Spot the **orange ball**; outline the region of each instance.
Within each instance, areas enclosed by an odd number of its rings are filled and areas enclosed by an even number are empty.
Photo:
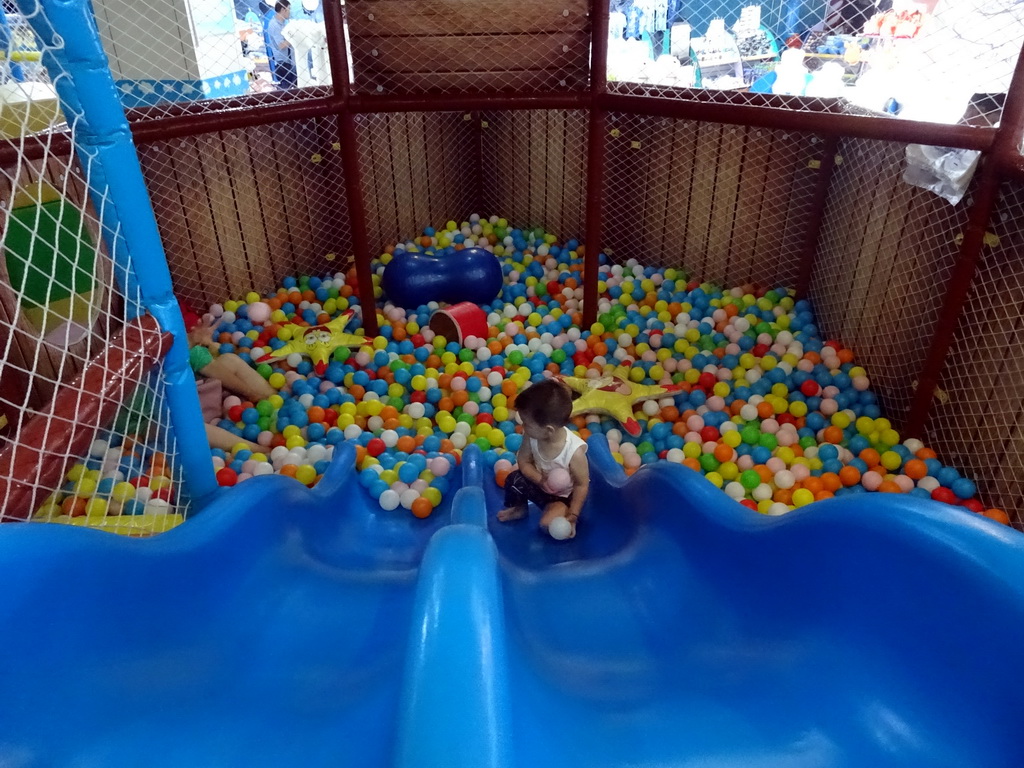
[[[317,406],[311,406],[307,411],[307,417],[311,423],[316,423],[323,422],[326,416],[324,408]]]
[[[508,476],[511,474],[512,469],[501,469],[496,471],[495,476],[495,481],[499,487],[504,488],[506,484]]]
[[[836,426],[830,426],[825,428],[823,436],[826,442],[833,444],[840,444],[843,439],[843,430]]]
[[[824,473],[820,478],[826,491],[833,492],[842,487],[842,482],[838,474],[828,472],[830,473]]]
[[[924,461],[917,459],[912,459],[907,461],[904,467],[904,474],[905,474],[912,479],[919,480],[926,476],[928,472],[927,466]]]
[[[757,413],[759,418],[766,419],[773,417],[774,413],[774,407],[769,403],[763,401],[757,405]]]
[[[933,458],[937,458],[937,454],[934,450],[927,448],[923,448],[916,452],[916,456],[918,459],[925,460]]]
[[[902,493],[902,490],[898,484],[892,481],[884,480],[882,482],[877,490],[883,493]]]
[[[814,494],[814,500],[819,501],[834,497],[834,495],[831,491],[827,490],[822,490]]]
[[[288,477],[295,478],[297,474],[298,468],[295,464],[286,464],[280,469],[279,474]]]
[[[1010,525],[1011,523],[1009,516],[1004,510],[996,508],[988,509],[982,512],[983,515],[991,519],[1006,525]]]
[[[419,497],[412,503],[411,508],[412,514],[416,517],[422,519],[427,517],[433,512],[433,506],[428,498]]]
[[[871,448],[866,448],[860,452],[859,457],[862,460],[870,467],[877,466],[880,462],[880,457],[879,452]]]
[[[412,453],[416,448],[416,439],[408,435],[404,435],[398,438],[396,445],[396,450],[406,453]]]
[[[716,460],[723,463],[731,460],[734,452],[733,448],[723,443],[718,443],[714,449],[713,454]]]
[[[856,467],[850,466],[844,466],[840,471],[839,478],[844,487],[851,487],[857,485],[860,481],[861,477],[861,473]]]

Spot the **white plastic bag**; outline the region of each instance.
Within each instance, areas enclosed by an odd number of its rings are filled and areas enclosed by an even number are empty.
[[[961,201],[977,167],[981,152],[972,150],[911,144],[906,147],[906,155],[907,165],[903,177],[905,182],[931,191],[955,205]]]

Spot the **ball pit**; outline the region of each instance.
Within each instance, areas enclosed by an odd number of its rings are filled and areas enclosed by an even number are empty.
[[[796,300],[787,288],[746,285],[724,289],[692,279],[680,269],[609,263],[601,255],[598,320],[581,328],[583,245],[540,230],[513,228],[504,218],[473,216],[466,222],[430,228],[412,240],[389,247],[372,265],[381,334],[364,348],[338,347],[320,373],[299,354],[254,367],[279,393],[258,404],[227,396],[220,426],[265,449],[258,454],[242,443],[231,452],[211,451],[218,482],[227,486],[275,472],[314,486],[342,440],[355,442],[359,484],[385,509],[427,518],[447,495],[448,475],[469,443],[479,445],[498,485],[503,485],[522,439],[510,414],[517,393],[530,383],[554,375],[591,379],[614,375],[641,386],[670,386],[679,390],[633,406],[634,435],[614,420],[594,413],[574,418],[573,427],[584,437],[601,432],[626,475],[658,460],[678,463],[700,473],[735,500],[765,515],[779,515],[830,497],[869,492],[905,493],[950,503],[1006,523],[1004,512],[984,508],[973,482],[939,460],[920,440],[903,439],[881,412],[867,373],[841,343],[822,339],[808,301]],[[382,292],[381,277],[391,259],[414,252],[438,257],[470,247],[484,248],[500,259],[504,280],[499,296],[481,307],[487,315],[487,336],[468,336],[461,345],[430,330],[429,321],[439,305],[433,301],[410,309],[392,304]],[[276,291],[209,307],[221,353],[233,351],[249,362],[285,347],[302,329],[359,309],[353,271],[320,277],[287,277]],[[83,491],[84,506],[72,501],[71,515],[101,514]],[[109,496],[111,509],[127,502],[116,499],[120,478]]]

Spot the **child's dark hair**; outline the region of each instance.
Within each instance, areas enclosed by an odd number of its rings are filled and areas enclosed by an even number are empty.
[[[571,391],[566,385],[556,379],[546,379],[529,387],[518,394],[515,400],[515,407],[517,411],[539,425],[561,427],[569,422],[573,406]]]

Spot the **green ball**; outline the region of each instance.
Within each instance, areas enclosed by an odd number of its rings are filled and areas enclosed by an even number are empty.
[[[704,472],[711,472],[717,470],[720,466],[720,462],[715,458],[713,454],[706,453],[701,455],[698,461]]]
[[[488,439],[484,437],[480,437],[472,441],[483,451],[488,451],[492,449],[492,447]]]
[[[272,375],[273,369],[271,365],[264,363],[257,366],[256,370],[262,378],[267,379]]]
[[[806,448],[817,445],[817,442],[813,436],[807,436],[800,439],[799,443],[802,448]]]
[[[755,326],[755,330],[758,335],[765,333],[770,334],[774,336],[773,330],[770,324],[766,322],[760,322]]]
[[[400,412],[403,410],[407,403],[400,397],[390,397],[387,404],[393,407]]]
[[[274,406],[267,400],[262,400],[257,403],[256,407],[257,411],[261,417],[268,417],[272,415],[274,411]]]
[[[759,445],[773,451],[778,445],[778,441],[775,435],[770,433],[762,433],[759,438]]]
[[[757,425],[750,424],[741,429],[741,438],[743,442],[749,445],[757,445],[759,442],[761,434],[760,430]]]
[[[339,347],[334,350],[333,357],[335,361],[344,363],[350,356],[351,352],[348,347]]]
[[[469,362],[475,359],[475,354],[473,350],[465,349],[466,348],[459,350],[458,356],[459,360],[463,362]]]
[[[563,349],[556,349],[551,353],[550,359],[555,363],[560,364],[566,360],[567,355]]]
[[[268,415],[267,417],[260,417],[257,422],[257,424],[261,431],[268,431],[271,423],[271,419]]]
[[[739,480],[745,489],[752,490],[761,484],[761,476],[754,470],[750,469],[741,473]]]
[[[518,350],[512,350],[507,357],[508,362],[513,365],[517,366],[522,364],[524,357],[522,352]]]
[[[642,455],[656,451],[655,450],[655,446],[651,442],[645,441],[637,444],[637,450],[638,454],[642,456]]]

